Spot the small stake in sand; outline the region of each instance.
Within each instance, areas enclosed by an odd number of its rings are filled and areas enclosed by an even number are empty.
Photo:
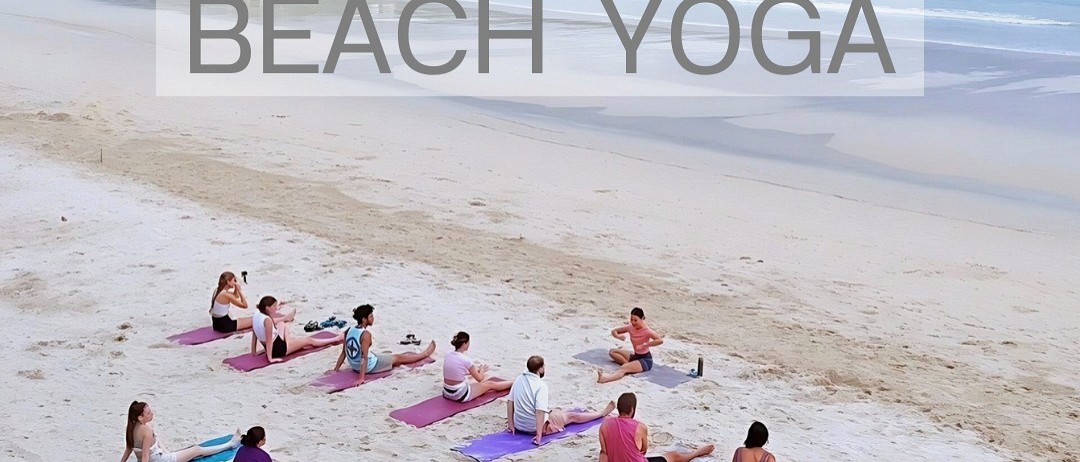
[[[100,148],[99,153],[99,163],[103,163],[103,148]]]

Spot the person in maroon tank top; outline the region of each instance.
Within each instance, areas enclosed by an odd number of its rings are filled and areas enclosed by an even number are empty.
[[[770,453],[762,448],[768,442],[768,431],[766,427],[763,423],[754,421],[750,427],[743,447],[737,449],[734,454],[733,458],[733,462],[775,462],[775,457]]]
[[[707,445],[688,453],[672,451],[667,452],[659,456],[645,457],[648,447],[648,427],[635,419],[637,399],[635,393],[623,393],[617,401],[618,417],[605,418],[599,429],[600,453],[599,462],[688,462],[698,457],[710,454],[714,449],[713,445]]]

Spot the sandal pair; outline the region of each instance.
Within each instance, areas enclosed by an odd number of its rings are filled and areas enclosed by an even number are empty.
[[[416,345],[420,345],[421,341],[413,334],[407,334],[404,339],[399,342],[400,344],[405,345],[410,345],[408,344]]]

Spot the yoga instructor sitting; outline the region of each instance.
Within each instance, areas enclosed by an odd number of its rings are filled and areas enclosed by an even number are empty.
[[[602,370],[597,370],[597,383],[605,383],[618,380],[629,374],[639,373],[651,370],[653,366],[653,358],[649,347],[655,347],[663,344],[663,338],[646,325],[644,311],[640,308],[633,308],[631,312],[628,325],[611,330],[612,336],[620,340],[626,340],[625,335],[629,336],[632,346],[632,350],[620,349],[609,349],[609,355],[616,363],[620,364],[620,368],[614,372],[605,374]]]
[[[347,359],[351,368],[359,374],[356,384],[357,387],[365,381],[366,374],[384,372],[398,366],[418,362],[431,356],[435,351],[436,345],[433,340],[422,353],[382,354],[377,354],[371,349],[372,341],[372,334],[368,329],[374,322],[373,305],[365,304],[356,308],[353,313],[353,318],[357,321],[357,326],[351,327],[346,331],[342,350],[333,370],[339,371],[343,363]]]

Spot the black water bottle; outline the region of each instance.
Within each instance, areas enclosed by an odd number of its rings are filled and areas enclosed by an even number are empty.
[[[703,358],[699,356],[697,366],[697,377],[699,377],[703,376]]]

